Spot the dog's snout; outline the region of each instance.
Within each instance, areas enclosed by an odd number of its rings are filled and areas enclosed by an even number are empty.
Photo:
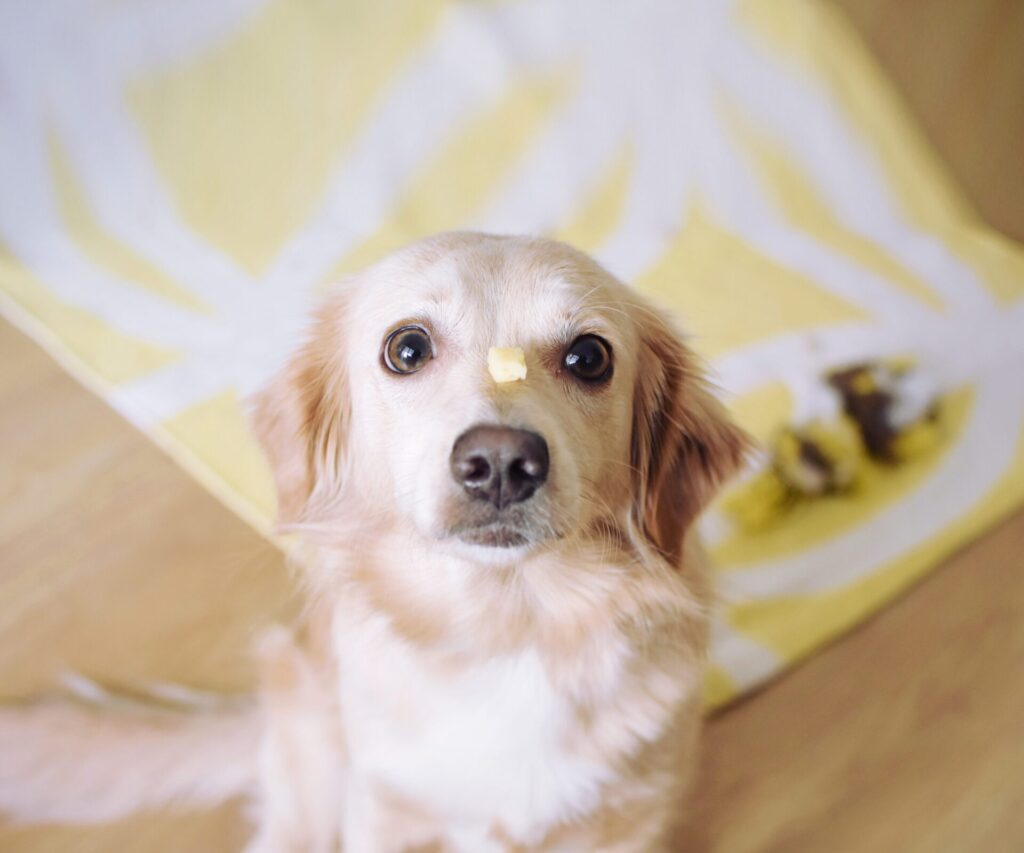
[[[480,425],[467,430],[455,441],[450,458],[450,467],[453,478],[473,497],[491,502],[498,509],[528,499],[546,480],[549,468],[549,454],[547,444],[543,437],[534,432],[497,425]]]

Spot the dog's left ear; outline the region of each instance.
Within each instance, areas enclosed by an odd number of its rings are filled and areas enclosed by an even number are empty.
[[[683,343],[679,334],[661,319],[646,314],[638,323],[642,331],[633,414],[632,461],[635,471],[635,514],[642,531],[660,553],[675,567],[681,562],[685,533],[701,510],[707,505],[722,483],[738,471],[751,444],[749,436],[731,421],[723,406],[710,391],[698,360]]]

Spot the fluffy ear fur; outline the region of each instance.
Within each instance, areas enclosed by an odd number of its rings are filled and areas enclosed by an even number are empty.
[[[641,349],[633,418],[632,463],[637,472],[635,512],[641,529],[654,546],[673,565],[680,565],[685,532],[722,483],[738,470],[751,443],[748,435],[732,423],[722,405],[709,390],[697,360],[670,325],[648,314],[641,321]]]
[[[295,353],[279,374],[252,399],[250,425],[270,464],[276,485],[278,501],[277,524],[284,525],[308,519],[315,513],[316,498],[322,499],[337,492],[350,416],[350,404],[342,355],[342,332],[343,306],[340,296],[327,301],[314,316],[309,338]]]

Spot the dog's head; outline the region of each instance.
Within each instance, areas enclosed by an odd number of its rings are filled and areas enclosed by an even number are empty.
[[[678,562],[685,530],[719,484],[739,465],[747,441],[708,391],[694,358],[663,317],[583,254],[555,241],[448,233],[406,248],[348,281],[320,307],[307,342],[255,401],[253,426],[272,464],[278,490],[280,523],[330,525],[331,519],[354,514],[369,523],[400,524],[484,561],[611,529],[640,538],[673,563]],[[526,379],[498,383],[487,367],[492,347],[522,348]]]

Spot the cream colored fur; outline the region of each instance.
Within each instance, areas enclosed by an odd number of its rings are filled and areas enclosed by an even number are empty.
[[[708,390],[694,356],[659,313],[581,253],[549,241],[461,233],[440,235],[397,253],[341,285],[319,308],[307,341],[254,403],[253,424],[277,478],[281,528],[296,535],[308,593],[308,617],[295,632],[276,632],[262,644],[263,694],[254,851],[544,850],[650,851],[659,849],[680,813],[692,770],[700,721],[699,686],[707,639],[708,582],[690,524],[722,481],[738,467],[747,443]],[[477,510],[448,472],[453,441],[480,422],[529,429],[544,437],[550,450],[550,473],[541,490],[515,510],[516,547],[468,544],[462,533]],[[426,328],[434,341],[435,358],[419,373],[397,377],[382,364],[382,344],[390,330],[413,322]],[[566,348],[581,334],[599,334],[612,347],[611,380],[590,387],[569,376],[561,363]],[[526,380],[496,385],[487,370],[490,347],[521,347],[528,367]],[[83,815],[89,805],[31,806],[18,800],[12,807],[35,816]],[[18,770],[31,778],[58,756],[42,751]],[[240,716],[230,741],[239,747],[255,718]],[[225,795],[245,789],[245,760],[232,783],[220,783]],[[0,775],[0,808],[12,809],[11,791]],[[187,798],[187,785],[173,784],[165,794]],[[138,798],[140,806],[154,803],[156,791]],[[116,797],[98,812],[116,814]],[[109,758],[125,755],[112,740]]]

